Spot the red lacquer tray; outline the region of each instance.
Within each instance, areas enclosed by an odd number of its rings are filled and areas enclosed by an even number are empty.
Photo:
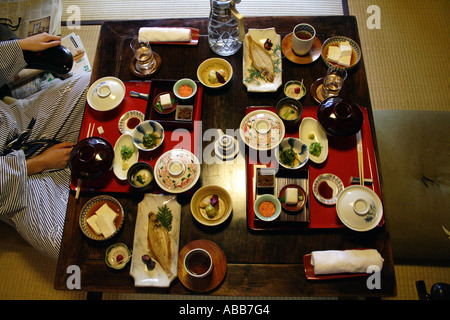
[[[146,115],[147,101],[139,98],[134,98],[129,95],[131,91],[147,94],[151,92],[152,81],[132,81],[125,82],[126,92],[124,100],[116,109],[106,112],[99,112],[92,109],[87,103],[80,134],[79,140],[85,139],[88,135],[88,131],[92,129],[95,123],[94,136],[99,136],[105,138],[113,147],[121,134],[119,130],[118,123],[121,116],[128,111],[133,110],[137,110]],[[173,130],[174,128],[165,130],[165,136],[163,145],[156,150],[151,152],[139,151],[139,161],[143,161],[147,162],[154,167],[155,163],[162,154],[169,150],[176,148],[188,150],[197,156],[199,153],[201,129],[200,121],[201,119],[201,109],[203,88],[199,86],[194,100],[193,117],[193,130],[182,129]],[[83,180],[81,184],[81,192],[106,192],[127,193],[133,191],[131,187],[126,180],[121,180],[116,177],[112,169],[99,179],[95,181]],[[76,190],[78,182],[77,178],[73,177],[70,186],[72,190]],[[155,184],[156,186],[155,192],[162,193],[166,193]],[[103,129],[104,133],[100,135],[97,130],[100,125]],[[149,101],[153,100],[153,96],[148,96]],[[159,83],[154,79],[155,84]]]
[[[342,181],[345,187],[351,185],[350,181],[352,176],[359,177],[358,166],[358,159],[356,147],[356,136],[346,137],[334,137],[328,136],[328,156],[326,161],[321,164],[316,164],[310,161],[302,168],[309,170],[309,222],[282,223],[272,222],[265,222],[255,218],[253,206],[255,198],[256,186],[255,166],[259,167],[263,166],[270,167],[276,166],[276,163],[260,164],[257,160],[249,159],[249,151],[246,156],[247,194],[247,222],[250,229],[255,230],[283,230],[307,228],[341,228],[346,226],[339,219],[337,214],[335,205],[327,205],[323,204],[316,199],[313,193],[312,188],[314,180],[320,175],[324,173],[330,173],[339,177]],[[377,163],[375,157],[372,135],[367,109],[361,106],[364,118],[362,130],[362,139],[365,179],[369,178],[372,171],[373,185],[368,187],[373,189],[376,194],[381,198],[379,178]],[[307,106],[303,108],[302,119],[309,117],[313,118],[317,120],[317,114],[318,106]],[[250,107],[246,109],[246,114],[258,109],[264,109],[276,113],[276,107]],[[285,137],[299,137],[299,131],[297,129],[293,131],[286,131]],[[378,226],[381,226],[384,222],[384,216],[383,216]],[[370,158],[370,169],[368,158]]]

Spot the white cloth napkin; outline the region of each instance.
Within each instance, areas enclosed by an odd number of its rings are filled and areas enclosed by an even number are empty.
[[[381,271],[384,260],[376,249],[368,249],[358,250],[337,250],[315,251],[311,252],[311,263],[314,267],[314,274],[318,275],[321,274],[354,273],[367,273],[367,268],[370,266],[377,266]]]
[[[140,41],[144,39],[150,42],[187,42],[191,41],[191,30],[188,28],[173,28],[151,27],[143,27],[139,29],[138,37]]]

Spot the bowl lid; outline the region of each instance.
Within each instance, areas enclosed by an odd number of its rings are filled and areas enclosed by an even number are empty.
[[[330,135],[335,136],[340,136],[342,137],[355,135],[362,127],[364,118],[361,109],[356,103],[349,99],[337,96],[338,97],[330,97],[322,101],[318,108],[317,115],[318,120],[323,129]]]
[[[96,179],[100,177],[112,168],[114,157],[114,151],[110,143],[106,140],[100,137],[89,137],[78,142],[72,150],[69,159],[69,166],[72,173],[78,178],[88,180]]]
[[[383,209],[381,201],[377,194],[372,190],[364,186],[357,185],[353,185],[346,188],[339,194],[336,205],[337,214],[342,223],[352,230],[359,231],[367,231],[372,229],[377,226],[381,219],[383,214]]]
[[[87,95],[87,99],[88,103],[94,110],[101,111],[107,111],[111,110],[115,108],[121,103],[125,96],[125,91],[126,91],[124,83],[120,79],[113,77],[105,77],[100,79],[99,79],[91,85],[88,91]]]
[[[173,149],[164,153],[156,162],[154,170],[154,176],[157,183],[163,190],[172,193],[182,193],[192,188],[199,179],[201,170],[198,158],[192,152],[182,149]]]
[[[243,141],[250,147],[257,150],[270,150],[278,146],[284,137],[285,133],[285,127],[282,121],[278,116],[278,115],[270,111],[264,110],[255,110],[246,115],[241,122],[240,127],[240,134]]]

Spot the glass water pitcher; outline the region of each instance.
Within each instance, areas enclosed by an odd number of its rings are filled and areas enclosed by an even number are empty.
[[[223,56],[228,56],[232,55],[238,51],[242,45],[244,37],[244,33],[243,16],[235,9],[235,4],[240,3],[240,0],[210,0],[211,9],[209,18],[208,31],[208,40],[210,48],[217,54]]]

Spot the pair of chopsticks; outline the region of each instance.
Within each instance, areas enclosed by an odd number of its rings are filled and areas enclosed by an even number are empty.
[[[95,123],[89,123],[88,130],[86,137],[87,138],[93,136],[95,127]],[[81,186],[82,180],[80,179],[78,179],[76,190],[75,199],[78,199],[79,197]],[[92,125],[92,130],[91,128]]]
[[[357,140],[357,149],[358,161],[359,179],[360,185],[364,185],[365,181],[364,176],[364,168],[363,151],[362,140],[361,131],[359,131],[356,136]],[[373,181],[373,177],[371,163],[369,154],[369,150],[367,148],[367,156],[369,164],[370,176],[372,181]],[[373,187],[373,182],[372,184],[372,189]]]

